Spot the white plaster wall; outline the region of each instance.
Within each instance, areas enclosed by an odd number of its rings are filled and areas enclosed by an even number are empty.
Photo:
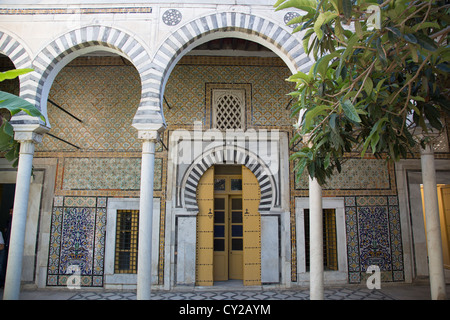
[[[39,9],[66,8],[70,9],[85,8],[147,7],[151,7],[151,13],[134,13],[128,14],[112,13],[90,14],[40,14],[24,15],[20,14],[8,15],[1,15],[0,31],[6,31],[23,44],[32,58],[50,42],[65,33],[89,25],[101,25],[113,27],[130,33],[147,48],[150,54],[154,53],[165,39],[169,37],[172,32],[187,23],[201,16],[218,12],[241,12],[254,14],[275,22],[284,27],[284,16],[288,10],[275,11],[273,7],[274,2],[269,0],[237,1],[232,0],[216,1],[201,0],[193,1],[166,1],[158,3],[154,3],[127,1],[57,1],[36,1],[6,0],[2,2],[3,8],[20,9]],[[163,23],[162,16],[167,9],[178,9],[182,14],[182,19],[180,23],[174,26],[169,26]],[[301,39],[301,34],[292,35]],[[290,27],[286,27],[287,31],[292,31]]]
[[[194,285],[195,283],[196,252],[196,216],[181,216],[177,218],[177,241],[176,272],[176,285]]]

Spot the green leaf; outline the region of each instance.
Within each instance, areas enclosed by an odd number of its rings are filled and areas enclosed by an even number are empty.
[[[314,24],[314,30],[318,38],[321,40],[323,37],[322,25],[326,24],[338,16],[338,14],[333,12],[327,11],[322,13],[320,13]]]
[[[326,76],[326,74],[330,60],[339,56],[340,56],[340,53],[336,51],[332,53],[327,55],[322,56],[316,63],[314,69],[314,76],[316,76],[318,72],[319,73],[323,80]]]
[[[305,158],[301,158],[296,165],[294,169],[294,171],[296,175],[296,183],[298,183],[300,179],[301,178],[305,168],[307,164],[307,159]]]
[[[302,23],[304,18],[306,17],[304,16],[296,16],[298,17],[294,17],[285,24],[289,26],[290,25],[298,24]]]
[[[436,51],[438,47],[437,45],[432,39],[425,35],[420,33],[416,33],[415,36],[417,40],[417,42],[420,46],[429,51]]]
[[[314,118],[315,118],[321,114],[326,114],[326,110],[330,110],[330,107],[327,105],[318,105],[313,108],[308,110],[305,114],[304,116],[305,118],[305,127],[308,128],[313,124],[313,122]]]
[[[340,78],[338,77],[341,76],[341,72],[343,68],[347,57],[354,51],[353,48],[354,46],[357,42],[359,40],[357,35],[355,34],[353,34],[348,41],[347,45],[345,49],[340,58],[339,65],[336,71],[336,78]],[[343,79],[345,78],[344,76]]]
[[[314,13],[316,8],[317,3],[313,0],[289,0],[285,2],[283,1],[279,1],[273,6],[276,7],[276,11],[278,11],[287,8],[292,8],[292,7],[305,11],[309,13]]]
[[[4,156],[8,161],[13,162],[12,165],[13,168],[17,167],[19,158],[20,145],[21,144],[16,141],[12,140],[12,142],[8,148],[3,151],[7,151],[6,152]]]
[[[404,34],[403,37],[405,40],[411,43],[417,44],[418,43],[416,37],[412,34]]]
[[[45,119],[41,113],[34,105],[23,99],[15,95],[6,92],[0,91],[0,108],[5,108],[9,110],[12,116],[22,111],[26,112],[30,116],[41,118],[45,123]]]
[[[373,134],[371,141],[371,145],[372,151],[374,154],[376,151],[376,146],[378,143],[380,139],[380,137],[377,131]]]
[[[440,28],[439,24],[435,22],[424,22],[422,23],[418,24],[412,28],[414,29],[412,30],[417,31],[426,28]]]
[[[327,153],[327,155],[325,157],[324,164],[324,168],[327,169],[330,165],[330,163],[331,153]]]
[[[8,135],[9,134],[4,133],[3,127],[4,126],[0,127],[0,151],[4,151],[10,148],[11,145],[14,140],[13,139],[13,138]]]
[[[370,97],[371,92],[372,94],[373,88],[373,82],[370,77],[367,77],[367,78],[364,84],[364,89],[368,96],[369,95]]]
[[[314,32],[315,32],[318,39],[321,40],[323,37],[323,32],[321,28],[324,22],[325,18],[324,14],[322,13],[320,13],[318,18],[316,20],[314,24]]]
[[[337,36],[339,40],[344,41],[345,41],[344,29],[342,27],[341,22],[339,18],[336,18],[335,23],[335,35]]]
[[[301,82],[308,83],[311,81],[311,77],[307,74],[304,73],[300,71],[297,72],[297,73],[293,75],[288,78],[288,81],[295,82]]]
[[[397,37],[402,37],[402,34],[399,29],[398,29],[394,27],[386,27],[387,31],[388,30]]]
[[[337,117],[338,117],[336,113],[334,113],[330,115],[329,120],[329,124],[332,130],[335,131],[336,131],[337,127],[336,125]]]
[[[10,137],[14,137],[14,132],[13,127],[8,121],[4,121],[4,123],[2,127],[3,129],[2,131],[6,134],[10,136]]]
[[[350,100],[345,100],[344,102],[340,101],[340,105],[342,108],[346,117],[352,121],[357,122],[361,122],[361,120],[354,106]]]
[[[358,20],[354,22],[355,30],[356,33],[359,39],[362,39],[363,37],[363,33],[361,24],[359,20]]]
[[[277,7],[281,4],[287,0],[278,0],[273,6],[273,7]]]
[[[450,73],[450,67],[448,63],[441,63],[437,65],[436,64],[436,68],[438,68],[438,69],[447,73]]]
[[[350,0],[342,0],[342,5],[344,16],[346,19],[350,19],[351,18],[352,8],[352,1]]]
[[[381,39],[382,38],[378,38],[376,41],[376,47],[378,55],[383,62],[386,63],[387,63],[386,53],[385,52],[382,46]]]
[[[17,69],[11,70],[4,72],[0,72],[0,81],[8,80],[13,79],[21,75],[34,71],[35,70],[28,68],[24,68],[26,69]]]
[[[384,118],[379,119],[372,128],[372,129],[369,135],[366,139],[364,143],[363,148],[361,154],[361,158],[364,157],[366,151],[370,143],[373,151],[375,149],[376,145],[380,139],[378,131],[381,130],[382,126],[388,119],[386,117],[382,117]],[[372,141],[371,141],[374,136],[375,134],[376,136],[375,138],[376,142],[372,143]]]

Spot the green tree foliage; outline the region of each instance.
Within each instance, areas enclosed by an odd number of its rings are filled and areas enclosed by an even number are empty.
[[[15,95],[6,92],[0,91],[0,150],[8,161],[13,162],[13,167],[16,167],[18,163],[19,153],[19,143],[14,140],[14,133],[12,125],[9,122],[12,116],[20,112],[24,112],[31,116],[41,118],[45,123],[45,119],[38,109],[33,105],[27,101]],[[0,82],[6,80],[13,79],[21,75],[34,71],[31,69],[17,69],[4,72],[0,72]]]
[[[382,3],[369,0],[280,0],[275,4],[276,10],[294,8],[302,10],[302,14],[289,22],[302,37],[305,50],[315,61],[308,73],[299,72],[291,76],[288,80],[296,83],[296,92],[289,93],[297,100],[292,106],[292,116],[303,113],[293,142],[307,135],[312,143],[312,148],[306,146],[292,155],[291,159],[295,160],[298,177],[306,168],[311,176],[323,184],[335,172],[340,170],[345,153],[357,150],[363,156],[367,151],[393,162],[403,158],[420,143],[423,147],[427,141],[417,132],[442,131],[441,114],[450,111],[448,78],[450,51],[448,44],[449,5],[447,1],[403,0],[388,0]]]

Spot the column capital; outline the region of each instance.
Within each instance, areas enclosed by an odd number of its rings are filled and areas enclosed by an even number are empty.
[[[422,148],[422,146],[420,146],[420,151],[421,155],[434,155],[433,143],[431,141],[425,145],[425,148]]]
[[[138,139],[145,140],[149,140],[156,141],[158,140],[160,136],[160,131],[146,130],[144,131],[138,131]]]
[[[150,140],[157,141],[159,138],[161,133],[165,130],[166,126],[163,124],[133,124],[133,127],[138,130],[138,139],[145,140]]]
[[[43,136],[45,133],[49,131],[49,128],[38,124],[13,124],[14,132],[14,139],[22,143],[26,141],[32,142],[37,144],[42,142]]]

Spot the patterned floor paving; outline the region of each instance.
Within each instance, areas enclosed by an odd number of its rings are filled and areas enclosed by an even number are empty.
[[[219,291],[218,292],[208,291],[178,292],[162,292],[160,291],[152,292],[151,300],[309,300],[309,290],[287,290],[277,291]],[[394,299],[377,290],[370,290],[363,288],[334,288],[324,290],[324,300],[392,300]],[[132,292],[81,292],[73,296],[68,300],[136,300],[136,291]]]

